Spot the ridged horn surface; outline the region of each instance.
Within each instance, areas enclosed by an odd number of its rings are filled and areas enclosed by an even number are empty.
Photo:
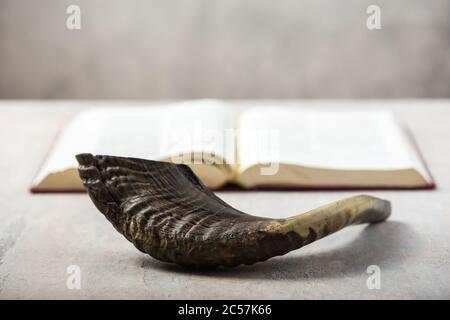
[[[349,198],[285,219],[273,219],[250,215],[235,209],[220,199],[198,179],[188,166],[140,159],[86,154],[80,154],[76,156],[79,163],[79,174],[88,193],[95,205],[113,225],[116,229],[135,245],[137,249],[159,260],[192,267],[236,266],[240,264],[252,264],[276,256],[285,254],[339,230],[350,224],[379,222],[385,220],[390,214],[390,202],[364,195]]]

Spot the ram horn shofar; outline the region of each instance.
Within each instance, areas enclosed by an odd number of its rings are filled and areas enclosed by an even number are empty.
[[[76,156],[79,163],[79,174],[88,193],[95,205],[113,225],[113,226],[140,250],[159,260],[176,263],[184,266],[199,267],[236,266],[240,264],[251,264],[285,254],[326,236],[352,224],[381,222],[390,215],[390,202],[368,196],[360,195],[335,202],[296,216],[284,219],[272,219],[250,215],[235,209],[220,199],[201,182],[188,166],[140,159],[86,154],[80,154]]]

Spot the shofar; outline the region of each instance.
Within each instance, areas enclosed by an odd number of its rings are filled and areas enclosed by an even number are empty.
[[[141,251],[159,260],[192,267],[236,266],[242,264],[251,264],[285,254],[326,236],[352,224],[381,222],[390,215],[390,202],[364,195],[344,199],[287,219],[273,219],[249,215],[235,209],[220,199],[199,180],[188,166],[140,159],[86,154],[80,154],[76,156],[79,163],[79,174],[88,193],[95,205],[113,225],[119,231]]]

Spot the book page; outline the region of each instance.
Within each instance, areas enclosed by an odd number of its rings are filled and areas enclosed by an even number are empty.
[[[141,158],[156,160],[170,160],[171,156],[185,152],[202,152],[226,159],[230,158],[230,162],[234,162],[234,140],[225,142],[225,130],[234,126],[234,121],[226,105],[220,102],[211,100],[200,100],[155,107],[97,108],[83,111],[77,115],[66,125],[37,176],[35,180],[35,185],[51,173],[61,172],[78,167],[74,156],[79,153],[89,153]]]
[[[409,168],[415,168],[426,177],[427,173],[414,150],[389,111],[379,110],[368,111],[350,110],[317,110],[294,108],[284,108],[269,107],[265,108],[257,108],[244,112],[239,119],[240,134],[238,139],[240,166],[241,172],[253,165],[275,162],[298,165],[315,168],[342,170],[393,170]],[[271,146],[271,151],[266,150],[268,146],[256,140],[254,132],[266,131],[268,135],[277,136]],[[262,147],[255,153],[255,145]]]

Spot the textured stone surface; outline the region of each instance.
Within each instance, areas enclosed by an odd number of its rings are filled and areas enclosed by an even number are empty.
[[[368,108],[379,105],[393,109],[398,116],[412,131],[437,181],[438,189],[431,191],[374,191],[367,194],[391,200],[393,208],[392,217],[385,223],[372,226],[353,226],[299,250],[254,266],[190,273],[180,268],[159,262],[139,252],[110,226],[85,194],[32,195],[27,192],[31,179],[38,169],[56,134],[66,120],[83,105],[91,106],[99,103],[87,101],[83,103],[9,102],[4,100],[0,105],[0,144],[3,150],[0,159],[0,237],[0,298],[80,298],[84,299],[101,298],[274,298],[278,299],[351,298],[375,299],[386,298],[450,298],[450,232],[450,167],[448,163],[450,146],[450,101],[442,101],[366,103]],[[350,191],[334,192],[223,192],[218,195],[237,209],[250,213],[281,218],[313,208],[319,205],[356,194]],[[68,290],[66,286],[66,268],[70,265],[81,266],[81,290]],[[368,290],[366,284],[368,266],[374,264],[381,268],[381,290]],[[297,102],[284,102],[288,105],[297,105]]]
[[[0,98],[141,98],[174,99],[215,97],[220,98],[344,98],[435,97],[450,97],[450,2],[446,0],[425,1],[421,0],[348,0],[344,2],[332,0],[245,0],[225,0],[221,1],[199,0],[110,0],[106,2],[101,0],[1,0],[0,8]],[[74,3],[80,5],[82,12],[82,30],[70,31],[65,28],[66,6]],[[366,7],[377,3],[382,9],[382,30],[370,31],[366,28]]]

